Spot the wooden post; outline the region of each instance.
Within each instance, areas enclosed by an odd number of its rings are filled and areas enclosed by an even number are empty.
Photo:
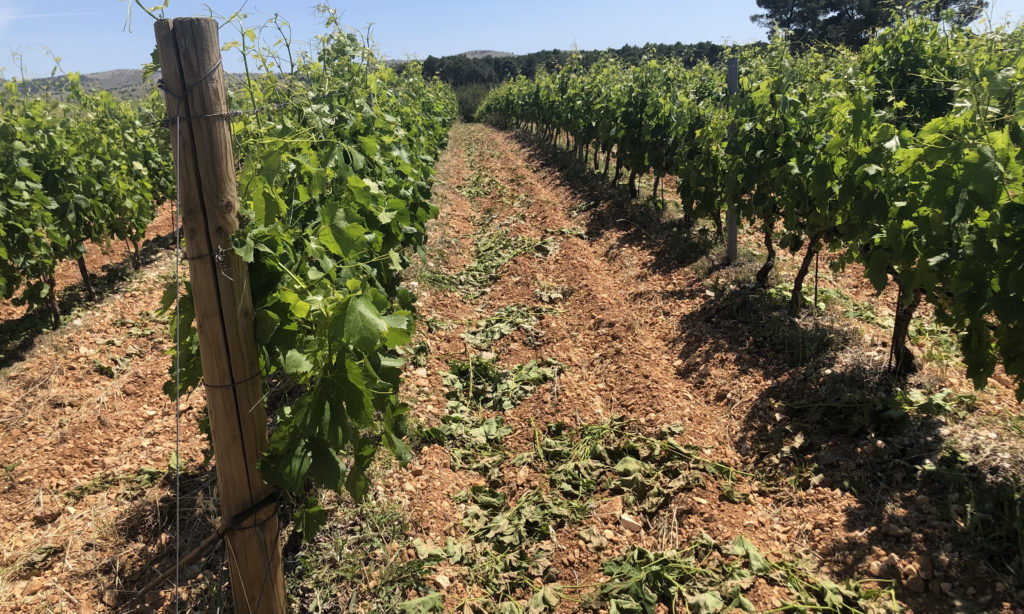
[[[738,227],[736,205],[735,203],[729,203],[727,211],[727,262],[730,264],[735,263],[738,258]],[[730,98],[738,93],[738,62],[737,58],[729,58],[727,61],[727,77],[728,93]],[[730,138],[733,137],[730,130]]]
[[[254,330],[254,317],[247,267],[234,251],[230,240],[238,225],[238,198],[224,78],[216,20],[208,18],[183,18],[156,21],[155,30],[178,181],[178,193],[196,318],[223,519],[233,518],[272,496],[272,489],[263,482],[256,465],[267,445],[266,419]],[[270,505],[224,535],[236,612],[247,614],[283,614],[287,609],[278,531],[277,505]]]

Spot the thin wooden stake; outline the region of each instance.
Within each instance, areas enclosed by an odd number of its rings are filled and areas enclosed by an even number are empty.
[[[729,203],[727,210],[727,262],[731,264],[736,262],[738,258],[738,217],[735,203]],[[734,95],[738,93],[738,60],[730,57],[727,61],[727,77],[728,93],[730,98]],[[732,130],[730,130],[730,138],[732,138]]]
[[[238,226],[238,198],[224,78],[216,20],[208,18],[181,18],[156,21],[155,30],[178,178],[178,191],[196,318],[223,518],[232,518],[266,499],[272,490],[262,479],[256,466],[267,445],[266,418],[255,342],[253,309],[246,264],[234,252],[230,239]],[[279,614],[287,610],[278,530],[277,505],[267,507],[225,534],[235,611],[244,614]]]

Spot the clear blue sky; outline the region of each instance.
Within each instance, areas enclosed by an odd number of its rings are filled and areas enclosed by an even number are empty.
[[[544,0],[519,0],[515,2],[401,0],[346,2],[336,0],[332,4],[343,14],[342,21],[348,26],[362,29],[372,22],[374,38],[380,50],[389,58],[440,56],[476,49],[491,49],[520,53],[553,48],[599,49],[649,42],[747,42],[764,38],[764,33],[749,21],[749,15],[758,11],[754,0],[628,0]],[[146,61],[154,45],[151,19],[134,6],[131,31],[124,28],[130,0],[0,0],[0,65],[8,77],[19,75],[11,52],[21,53],[29,77],[48,76],[53,66],[47,51],[61,58],[64,70],[86,73],[117,68],[136,68]],[[243,7],[254,24],[277,12],[292,23],[295,40],[307,40],[322,31],[312,10],[315,0],[279,1],[251,0]],[[209,14],[203,4],[226,16],[242,6],[242,0],[168,0],[167,17]],[[993,16],[1017,21],[1024,18],[1024,0],[994,0]],[[225,57],[227,70],[239,70],[236,51]],[[224,30],[222,42],[236,38],[235,33]],[[145,5],[159,4],[160,0],[142,0]]]

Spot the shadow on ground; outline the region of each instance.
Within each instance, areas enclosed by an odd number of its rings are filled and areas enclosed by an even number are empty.
[[[180,573],[154,585],[165,571],[174,570],[176,557],[184,557],[202,546],[203,540],[214,535],[220,522],[219,503],[215,472],[212,465],[181,473],[178,488],[181,496],[175,497],[175,475],[168,471],[156,486],[133,503],[115,522],[112,538],[118,543],[110,550],[127,553],[119,561],[85,572],[100,577],[104,586],[110,587],[103,600],[116,603],[115,611],[124,612],[210,612],[233,611],[228,563],[223,539],[215,539],[190,561],[180,565]],[[285,574],[292,575],[299,564],[297,556],[301,548],[301,534],[290,527],[288,521],[294,511],[294,504],[286,498],[278,506],[279,529]]]
[[[886,348],[866,348],[847,328],[824,317],[789,318],[785,299],[747,284],[712,291],[699,308],[683,317],[679,325],[680,375],[701,386],[708,364],[721,364],[723,359],[761,376],[768,384],[750,404],[736,445],[750,457],[750,468],[761,477],[768,492],[778,499],[817,486],[836,488],[854,495],[857,504],[847,511],[842,539],[818,552],[837,562],[842,575],[894,579],[897,597],[916,611],[940,611],[959,599],[967,611],[999,611],[1024,605],[1024,594],[1014,594],[1014,578],[1024,571],[1024,486],[1013,476],[984,471],[953,450],[943,433],[960,409],[969,411],[970,398],[941,395],[941,386],[922,378],[902,382],[885,369]],[[1003,592],[991,579],[1003,578]],[[731,384],[716,383],[724,392]]]
[[[100,580],[105,604],[120,612],[149,611],[176,611],[175,594],[186,611],[221,611],[230,601],[229,595],[221,589],[229,580],[223,550],[219,542],[209,547],[193,562],[183,565],[180,574],[150,589],[149,585],[164,571],[173,569],[176,556],[184,557],[215,531],[218,519],[215,474],[211,466],[180,473],[180,497],[175,497],[175,474],[168,470],[149,490],[138,494],[125,511],[120,514],[111,528],[109,539],[115,542],[108,550],[122,553],[95,569],[83,570],[85,574]],[[174,588],[177,579],[181,590],[176,592]]]

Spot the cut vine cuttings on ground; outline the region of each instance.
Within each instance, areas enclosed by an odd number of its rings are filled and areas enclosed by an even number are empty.
[[[511,234],[504,230],[492,231],[485,226],[474,246],[474,261],[459,272],[454,274],[434,271],[429,271],[424,274],[426,280],[441,288],[450,288],[466,300],[476,299],[488,293],[491,286],[500,278],[503,267],[517,256],[535,251],[542,242],[529,237]]]
[[[748,594],[756,590],[778,603],[777,612],[883,613],[901,611],[890,589],[857,581],[838,583],[816,573],[815,563],[792,556],[775,561],[765,556],[742,534],[726,547],[704,534],[682,547],[656,551],[637,546],[604,560],[601,567],[606,579],[591,587],[568,587],[559,582],[559,570],[552,561],[558,529],[572,526],[591,552],[610,551],[608,540],[587,520],[601,509],[609,494],[625,500],[622,505],[649,520],[677,494],[711,482],[717,484],[723,503],[743,500],[734,483],[750,475],[702,457],[699,449],[680,445],[673,440],[680,430],[669,426],[652,438],[634,432],[621,416],[605,423],[572,428],[560,423],[549,425],[543,435],[538,429],[535,449],[515,456],[512,466],[537,465],[549,476],[549,487],[527,490],[512,502],[495,470],[508,459],[499,449],[508,430],[495,432],[489,446],[463,449],[462,466],[472,467],[474,460],[483,462],[491,472],[490,486],[480,484],[457,494],[454,501],[463,504],[462,538],[448,537],[444,547],[415,542],[417,558],[442,566],[481,595],[463,600],[462,612],[549,613],[572,592],[584,607],[613,614],[654,614],[662,611],[707,613],[757,611]],[[423,596],[415,601],[417,607],[435,603]]]
[[[447,406],[448,412],[437,426],[426,429],[422,437],[427,441],[444,445],[450,451],[453,469],[466,467],[497,480],[494,472],[506,457],[500,445],[501,439],[511,433],[501,417],[485,416],[484,411],[499,412],[509,409],[534,391],[536,387],[556,377],[560,365],[553,361],[532,361],[506,370],[498,367],[493,359],[470,358],[467,362],[451,360],[451,371],[445,375],[445,384],[449,389]]]
[[[523,453],[515,459],[517,465],[539,464],[542,471],[550,476],[551,487],[569,499],[586,500],[599,491],[624,495],[626,506],[634,506],[643,514],[653,514],[669,503],[676,494],[708,484],[717,485],[723,499],[736,504],[745,498],[735,487],[736,481],[746,474],[724,464],[704,458],[697,447],[679,445],[672,437],[683,430],[679,427],[666,427],[655,437],[648,437],[629,429],[628,421],[620,416],[605,423],[572,428],[563,423],[550,424],[544,437],[537,433],[538,442],[535,451]]]
[[[472,327],[461,335],[464,340],[472,346],[478,349],[486,350],[491,348],[495,342],[520,330],[524,331],[525,335],[524,343],[529,346],[535,345],[542,333],[535,327],[536,323],[547,314],[555,313],[553,309],[541,307],[533,307],[516,304],[502,307],[489,316],[476,322]]]
[[[838,614],[880,614],[901,611],[891,590],[868,587],[859,582],[851,581],[841,584],[816,575],[805,560],[773,561],[766,557],[744,536],[739,536],[729,545],[720,544],[704,534],[683,548],[654,552],[638,547],[603,563],[602,568],[609,577],[591,597],[590,608],[595,611],[606,611],[610,614],[654,614],[658,612],[688,612],[696,614],[714,614],[728,612],[757,612],[748,595],[753,590],[772,592],[779,605],[771,612],[828,612]]]

